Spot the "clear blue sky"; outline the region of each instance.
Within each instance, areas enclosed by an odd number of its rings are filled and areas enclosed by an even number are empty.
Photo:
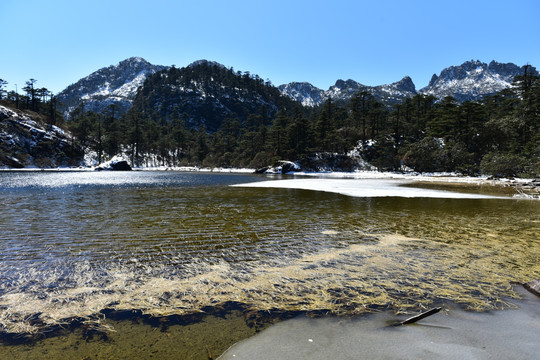
[[[154,64],[184,66],[198,59],[214,60],[236,70],[249,71],[277,85],[294,81],[306,81],[326,90],[338,79],[352,79],[367,85],[379,85],[397,81],[409,74],[418,89],[426,86],[432,75],[451,65],[458,65],[468,60],[511,62],[521,65],[528,63],[540,69],[540,0],[439,1],[435,0],[370,1],[358,0],[299,1],[291,0],[193,0],[189,1],[87,0],[0,0],[0,78],[9,82],[8,90],[13,90],[16,83],[20,90],[29,78],[37,79],[37,86],[46,87],[55,93],[100,68],[116,64],[129,57],[140,56]]]

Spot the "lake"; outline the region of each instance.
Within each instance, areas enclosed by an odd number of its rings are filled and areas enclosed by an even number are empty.
[[[278,318],[300,313],[352,316],[382,310],[397,314],[411,313],[427,307],[454,304],[475,311],[512,307],[511,298],[518,296],[509,284],[540,278],[540,202],[509,197],[444,195],[414,188],[414,195],[400,196],[406,189],[396,182],[360,179],[329,183],[325,187],[361,187],[363,192],[336,193],[286,185],[282,188],[268,187],[268,177],[244,174],[156,171],[113,172],[5,172],[0,172],[0,326],[2,330],[0,358],[56,358],[100,358],[139,357],[208,359],[242,338],[248,337]],[[385,196],[375,195],[382,189],[390,189]]]

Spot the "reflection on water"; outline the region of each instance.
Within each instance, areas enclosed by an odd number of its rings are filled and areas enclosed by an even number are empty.
[[[512,295],[510,281],[525,281],[540,277],[540,205],[538,201],[499,199],[356,198],[335,194],[302,190],[228,187],[236,183],[258,180],[255,176],[240,175],[155,172],[131,172],[127,173],[0,173],[0,323],[4,332],[32,332],[75,318],[84,318],[98,325],[102,309],[139,310],[152,315],[186,314],[229,301],[247,304],[256,309],[314,311],[327,310],[337,314],[354,314],[381,308],[404,312],[446,302],[456,302],[472,309],[498,308],[507,305],[501,298]]]

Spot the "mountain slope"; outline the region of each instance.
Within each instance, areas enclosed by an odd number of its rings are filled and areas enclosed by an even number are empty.
[[[164,123],[180,119],[187,128],[204,128],[211,132],[217,131],[226,118],[233,118],[243,122],[247,121],[248,116],[256,114],[262,117],[262,121],[267,121],[277,113],[278,109],[292,109],[300,106],[296,101],[282,95],[278,89],[265,83],[260,77],[237,73],[220,64],[213,62],[201,60],[179,69],[174,67],[157,73],[147,78],[137,94],[130,112]]]
[[[32,166],[44,168],[63,166],[73,166],[80,165],[83,160],[83,151],[72,140],[71,134],[54,125],[45,124],[35,112],[31,115],[0,105],[0,167],[17,168]]]
[[[485,97],[511,87],[514,77],[519,75],[523,75],[525,70],[525,66],[520,67],[512,63],[508,63],[504,64],[493,61],[488,64],[479,61],[470,60],[458,66],[453,66],[443,69],[438,77],[434,74],[429,84],[418,92],[422,94],[432,95],[438,98],[443,98],[447,96],[452,96],[459,102],[480,100]],[[535,68],[530,69],[537,73]]]
[[[165,66],[153,65],[139,57],[133,57],[123,61],[116,65],[100,69],[71,85],[57,95],[57,98],[61,105],[60,108],[66,118],[78,106],[83,102],[86,110],[101,112],[109,105],[114,104],[118,105],[118,109],[119,113],[123,113],[129,109],[138,89],[143,83],[147,76],[153,74],[166,68]]]

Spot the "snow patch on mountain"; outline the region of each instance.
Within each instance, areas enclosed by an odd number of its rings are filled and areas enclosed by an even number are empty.
[[[63,111],[66,118],[78,106],[82,103],[84,103],[85,110],[100,112],[113,103],[118,106],[118,112],[120,113],[128,110],[132,103],[138,89],[144,82],[148,76],[166,68],[165,66],[153,65],[142,58],[138,57],[133,57],[120,62],[119,64],[103,68],[95,72],[71,85],[57,95]]]
[[[309,107],[313,107],[318,105],[322,103],[326,100],[327,96],[324,91],[318,88],[307,82],[290,82],[292,83],[280,85],[278,88],[283,94],[301,103],[305,106]]]
[[[300,102],[305,106],[313,107],[320,105],[330,98],[337,101],[349,101],[353,96],[359,92],[365,91],[370,93],[385,104],[390,106],[402,102],[403,100],[416,94],[415,86],[410,77],[406,76],[401,80],[395,83],[377,86],[368,86],[351,79],[345,80],[337,80],[335,84],[325,91],[314,86],[306,82],[294,82],[282,85],[278,87],[283,94],[292,98]]]
[[[458,66],[451,66],[442,70],[439,76],[433,75],[429,84],[417,92],[411,78],[407,75],[401,80],[391,84],[375,86],[366,86],[352,79],[344,80],[337,80],[335,84],[325,91],[305,82],[301,83],[295,82],[279,86],[280,92],[300,102],[304,105],[313,107],[320,105],[329,98],[338,101],[348,101],[358,92],[367,91],[384,104],[390,106],[401,103],[406,99],[418,94],[431,95],[441,99],[447,96],[452,96],[459,102],[480,100],[487,96],[512,87],[515,76],[524,74],[525,66],[520,67],[512,63],[501,63],[494,61],[488,64],[478,61],[470,60]],[[533,67],[528,70],[538,75],[538,71]]]
[[[420,90],[419,93],[427,95],[432,95],[438,98],[443,98],[447,96],[452,96],[459,102],[480,100],[485,97],[496,93],[505,89],[511,88],[515,77],[524,74],[525,66],[520,67],[512,63],[508,63],[504,64],[493,61],[489,64],[476,60],[470,60],[458,66],[452,66],[444,69],[439,76],[434,74],[428,86]],[[535,68],[530,67],[532,71],[538,74]]]

